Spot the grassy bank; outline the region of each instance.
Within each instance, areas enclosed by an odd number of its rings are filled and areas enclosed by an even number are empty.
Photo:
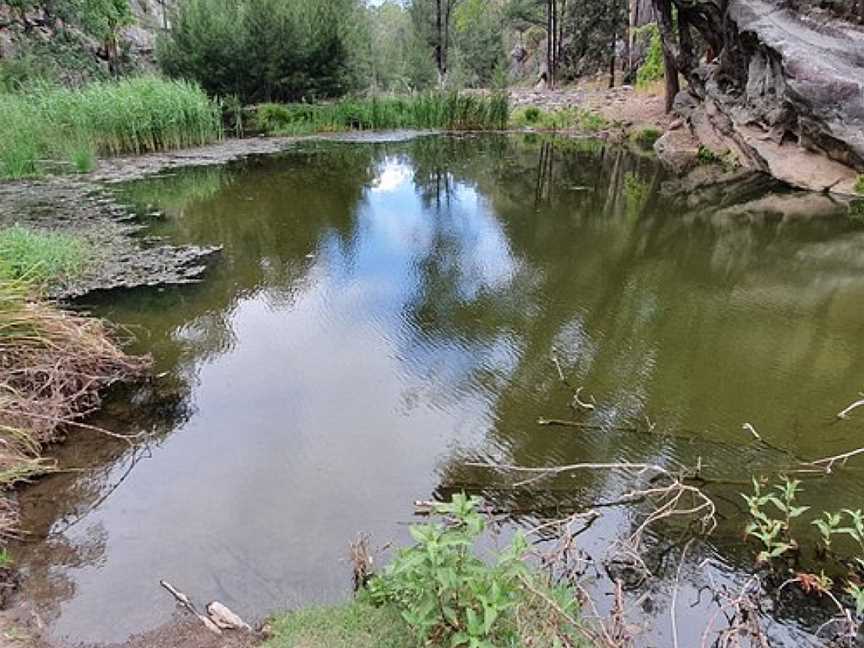
[[[478,96],[455,93],[430,93],[403,97],[377,97],[369,99],[348,99],[326,104],[261,104],[256,111],[256,124],[259,129],[270,134],[291,135],[358,130],[381,130],[409,128],[459,130],[493,130],[507,128],[509,121],[509,103],[505,94]]]
[[[14,506],[1,494],[15,484],[52,470],[54,465],[42,457],[43,445],[56,439],[60,432],[73,428],[79,420],[99,406],[101,390],[111,384],[140,374],[149,365],[147,360],[127,356],[114,341],[114,332],[104,322],[65,311],[39,298],[42,288],[49,282],[75,272],[86,259],[86,247],[75,239],[58,234],[42,234],[17,227],[0,232],[0,392],[0,548],[15,533],[17,520]]]
[[[439,520],[410,528],[415,544],[398,551],[390,564],[377,574],[368,574],[372,563],[363,539],[352,546],[356,582],[365,583],[355,601],[342,607],[301,610],[276,618],[268,648],[296,648],[318,646],[333,648],[411,648],[416,646],[486,648],[494,647],[525,648],[532,646],[592,646],[597,635],[588,625],[581,622],[577,592],[568,584],[556,583],[528,560],[530,548],[525,538],[518,533],[507,547],[499,551],[481,551],[486,521],[479,511],[480,499],[455,494],[450,504],[438,504],[433,511]]]
[[[221,109],[194,84],[151,77],[142,77],[113,82],[97,82],[78,90],[46,85],[31,86],[18,93],[0,93],[0,177],[15,178],[39,175],[49,170],[86,172],[93,168],[97,156],[158,151],[208,143],[222,137]]]

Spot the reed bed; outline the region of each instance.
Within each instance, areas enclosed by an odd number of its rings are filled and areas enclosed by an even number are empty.
[[[0,489],[5,490],[14,484],[53,470],[55,465],[41,456],[44,444],[56,440],[63,431],[76,427],[88,427],[80,421],[99,408],[101,391],[112,384],[142,375],[149,365],[149,359],[132,357],[126,354],[115,341],[115,332],[103,321],[65,311],[52,304],[33,298],[33,286],[25,281],[0,281]],[[14,532],[15,517],[7,503],[0,501],[0,544]]]
[[[16,94],[0,94],[0,176],[16,178],[38,175],[55,168],[85,172],[91,170],[98,155],[137,154],[206,144],[222,137],[221,106],[207,97],[197,85],[187,82],[147,76],[118,81],[93,83],[79,90],[41,84],[31,86]]]
[[[368,99],[347,99],[327,104],[262,104],[256,109],[257,126],[266,133],[288,135],[355,130],[380,130],[410,128],[458,130],[502,130],[507,128],[509,119],[509,100],[505,93],[484,96],[455,93],[429,93],[408,96],[376,97]]]

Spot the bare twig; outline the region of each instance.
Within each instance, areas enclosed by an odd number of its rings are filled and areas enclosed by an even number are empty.
[[[831,473],[835,465],[835,464],[844,465],[850,458],[864,454],[864,447],[861,447],[848,452],[804,463],[805,466],[813,466],[818,467],[826,473]]]
[[[850,413],[859,407],[864,406],[864,398],[861,398],[851,404],[843,410],[837,414],[837,419],[848,419]],[[864,397],[864,392],[860,394],[860,396]]]
[[[677,571],[675,585],[673,591],[670,609],[671,625],[673,641],[673,648],[678,648],[679,644],[677,626],[677,598],[679,590],[682,570],[685,563],[686,554],[693,541],[692,537],[685,545],[682,552]]]

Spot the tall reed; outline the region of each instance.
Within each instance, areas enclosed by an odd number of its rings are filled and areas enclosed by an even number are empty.
[[[347,99],[325,104],[261,104],[257,110],[257,122],[260,129],[273,134],[298,134],[320,132],[335,132],[351,130],[377,130],[407,128],[425,128],[455,130],[494,130],[507,128],[509,117],[509,103],[506,94],[483,96],[455,93],[429,93],[409,96],[375,97],[368,99]]]
[[[0,94],[0,176],[17,177],[36,175],[55,165],[75,167],[79,172],[88,170],[95,155],[137,154],[204,144],[222,137],[221,108],[196,85],[185,81],[165,80],[151,75],[112,82],[97,82],[80,89],[71,89],[41,84],[29,87],[17,94]]]

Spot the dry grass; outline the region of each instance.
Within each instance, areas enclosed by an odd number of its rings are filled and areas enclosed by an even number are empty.
[[[115,341],[115,332],[103,321],[74,314],[42,301],[32,299],[30,286],[24,282],[0,282],[0,490],[53,470],[54,464],[40,455],[45,444],[56,440],[61,432],[73,426],[91,429],[80,421],[99,407],[101,391],[109,385],[141,374],[149,364],[149,359],[128,357]],[[8,503],[0,503],[0,542],[14,531],[16,518]]]

